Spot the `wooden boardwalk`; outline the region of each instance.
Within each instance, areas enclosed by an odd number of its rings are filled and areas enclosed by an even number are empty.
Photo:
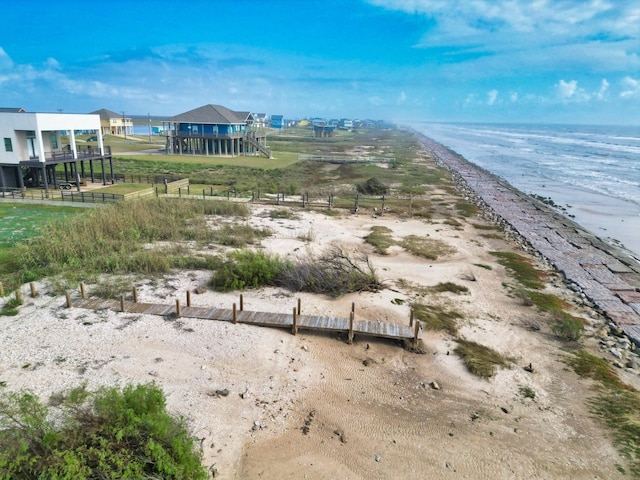
[[[235,303],[231,309],[191,306],[181,306],[178,301],[173,305],[136,302],[122,299],[118,300],[108,300],[88,298],[72,301],[67,297],[67,307],[101,310],[107,309],[120,312],[166,316],[171,315],[182,318],[192,318],[250,324],[257,326],[290,329],[294,335],[300,330],[305,330],[347,333],[349,344],[353,341],[354,335],[359,335],[383,338],[411,341],[414,348],[418,347],[418,342],[422,337],[422,330],[418,321],[414,322],[412,316],[408,325],[404,325],[368,320],[356,320],[353,308],[349,318],[311,315],[300,315],[300,304],[289,314],[238,310]]]

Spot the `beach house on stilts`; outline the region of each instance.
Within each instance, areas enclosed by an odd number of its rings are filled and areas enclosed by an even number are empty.
[[[240,112],[231,110],[223,106],[208,104],[190,111],[177,115],[162,123],[167,138],[166,149],[167,154],[218,156],[230,156],[263,155],[271,159],[271,151],[266,145],[266,133],[254,125],[252,113],[248,112]]]
[[[18,108],[0,108],[0,136],[2,140],[0,147],[0,192],[22,190],[26,187],[42,188],[48,192],[49,188],[69,187],[73,183],[79,188],[81,180],[91,176],[91,182],[95,181],[94,162],[100,162],[100,174],[103,184],[107,184],[107,174],[113,182],[113,167],[110,147],[104,146],[100,128],[100,116],[90,114],[44,113],[30,113]],[[97,137],[98,147],[87,145],[85,141],[79,140],[78,136],[88,133]]]

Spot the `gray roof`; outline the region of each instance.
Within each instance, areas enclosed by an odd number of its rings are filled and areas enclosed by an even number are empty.
[[[112,118],[122,118],[123,115],[109,110],[107,109],[102,109],[92,112],[89,113],[91,114],[97,114],[100,116],[101,120],[108,120]]]
[[[169,121],[180,122],[191,122],[213,124],[245,124],[251,115],[250,112],[239,112],[231,110],[223,106],[219,105],[208,104],[198,108],[182,113],[170,118]]]
[[[18,107],[0,107],[0,113],[23,113],[27,112],[22,108]]]

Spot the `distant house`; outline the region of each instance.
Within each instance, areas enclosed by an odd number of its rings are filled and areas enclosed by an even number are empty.
[[[266,134],[260,134],[254,126],[254,118],[250,112],[240,112],[231,110],[223,106],[209,104],[172,117],[163,123],[163,129],[167,137],[166,153],[176,154],[229,156],[244,155],[253,155],[261,153],[270,158],[272,153],[266,146]]]
[[[270,120],[270,124],[271,128],[276,129],[281,129],[284,127],[283,122],[283,115],[271,115]]]
[[[47,191],[50,187],[57,188],[59,180],[79,183],[79,179],[86,177],[85,162],[89,162],[90,174],[93,182],[94,162],[101,161],[103,182],[106,183],[104,162],[108,160],[112,179],[113,171],[110,149],[104,147],[100,130],[100,119],[98,115],[84,114],[40,113],[28,113],[21,109],[10,109],[2,108],[0,112],[0,136],[3,140],[0,146],[0,190],[21,189],[27,186],[42,187]],[[94,132],[98,139],[98,147],[78,145],[76,137],[77,132]],[[63,146],[61,132],[68,134],[68,144]]]
[[[253,118],[253,125],[257,128],[263,128],[267,127],[268,120],[267,115],[266,113],[254,113],[256,114],[252,114]]]
[[[103,135],[115,135],[120,136],[133,135],[133,123],[132,119],[124,116],[124,114],[120,114],[106,109],[101,109],[90,113],[92,114],[96,114],[100,116],[101,131]]]
[[[353,127],[353,121],[349,119],[344,118],[340,120],[338,124],[338,128],[344,130],[351,130]]]

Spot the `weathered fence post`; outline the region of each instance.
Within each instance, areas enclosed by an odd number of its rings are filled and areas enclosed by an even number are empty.
[[[410,313],[409,326],[411,327],[413,326],[414,318],[414,310],[412,309],[411,308]]]
[[[417,321],[415,323],[414,333],[413,344],[413,348],[417,350],[419,339],[420,323],[421,322]]]
[[[236,303],[233,303],[232,321],[235,325],[237,322],[237,308]]]
[[[2,282],[0,282],[0,298],[4,298],[5,294],[4,295],[4,290]]]
[[[297,316],[296,309],[294,306],[293,311],[292,335],[297,335],[298,328],[297,325]]]
[[[72,304],[70,293],[67,291],[65,292],[66,302],[66,308],[71,308]]]
[[[180,301],[179,299],[176,299],[175,304],[176,302],[176,317],[179,318],[180,318],[181,314],[181,310]]]
[[[80,285],[80,290],[81,298],[84,299],[86,298],[86,288],[84,282],[81,282]]]
[[[187,307],[191,307],[191,291],[187,289],[186,296]]]
[[[125,310],[124,295],[120,295],[120,308],[121,312],[124,312]]]
[[[386,196],[382,195],[382,202],[380,216],[382,216],[384,212],[384,207],[385,197]]]
[[[34,298],[37,296],[36,287],[34,282],[31,282],[30,285],[30,293],[32,298]]]
[[[239,303],[240,309],[239,307],[240,311],[243,311],[244,308],[243,303],[243,294],[240,294]]]
[[[348,344],[352,344],[353,342],[354,335],[353,331],[354,315],[354,311],[350,312],[349,325],[348,340]]]
[[[297,300],[297,314],[300,315],[301,313],[301,300],[299,297]]]
[[[134,286],[132,289],[133,303],[137,303],[138,301],[137,292],[137,288]]]
[[[351,311],[351,312],[355,317],[355,302],[352,302]]]

